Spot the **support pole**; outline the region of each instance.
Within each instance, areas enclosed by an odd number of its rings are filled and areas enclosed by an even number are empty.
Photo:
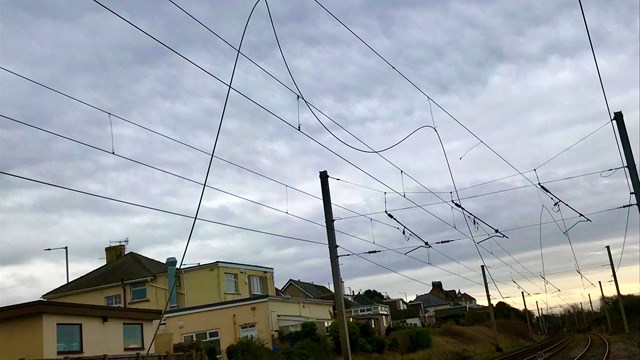
[[[581,301],[580,306],[581,310],[583,319],[583,323],[585,327],[587,325],[586,318],[586,314],[583,307],[583,303]]]
[[[579,324],[577,314],[577,309],[574,309],[573,313],[576,325],[576,331],[578,331],[580,327],[579,328]]]
[[[621,111],[617,112],[614,112],[614,116],[613,120],[616,122],[620,139],[626,162],[626,167],[628,171],[636,201],[636,206],[640,214],[640,182],[630,143],[623,115]]]
[[[592,302],[591,298],[590,293],[588,293],[588,297],[590,305],[591,313],[591,322],[593,322],[594,318],[594,311]]]
[[[65,246],[64,248],[65,252],[66,270],[66,282],[69,283],[69,268],[68,251],[68,246]]]
[[[605,313],[607,320],[608,328],[610,332],[612,329],[611,321],[610,318],[608,310],[608,305],[607,305],[602,286],[601,281],[598,281],[601,293],[601,297],[602,305],[604,308]]]
[[[618,297],[621,313],[626,334],[629,334],[629,329],[622,298],[620,291],[616,273],[611,253],[610,246],[607,245],[606,247],[611,268],[616,289]]]
[[[335,234],[334,222],[332,210],[329,183],[328,181],[329,177],[327,171],[320,171],[320,178],[327,234],[331,267],[335,297],[336,311],[337,311],[336,318],[338,322],[341,342],[342,358],[345,360],[351,360],[351,355],[345,311],[344,302],[344,298],[342,282],[338,260],[337,246]]]
[[[493,307],[491,302],[489,290],[486,277],[485,269],[485,265],[481,265],[481,267],[483,278],[486,295],[489,309],[490,313],[490,317],[492,322],[496,338],[496,351],[501,352],[502,352],[502,350],[499,344],[497,327],[494,315]]]
[[[533,334],[530,322],[529,315],[524,294],[524,291],[521,291],[524,307],[526,318],[527,323],[530,336],[533,340]]]
[[[542,318],[540,312],[540,310],[537,299],[536,301],[536,304],[538,319],[537,323],[539,328],[540,328],[540,333],[543,334],[544,332],[544,328],[542,324]]]

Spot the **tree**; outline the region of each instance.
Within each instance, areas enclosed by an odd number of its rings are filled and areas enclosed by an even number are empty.
[[[372,289],[367,289],[363,294],[364,296],[373,301],[377,303],[382,304],[384,299],[385,299],[384,295],[376,290]]]

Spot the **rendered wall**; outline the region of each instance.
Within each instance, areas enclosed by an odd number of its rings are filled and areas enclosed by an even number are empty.
[[[42,314],[19,317],[0,321],[0,359],[16,360],[22,358],[43,358],[43,333]]]

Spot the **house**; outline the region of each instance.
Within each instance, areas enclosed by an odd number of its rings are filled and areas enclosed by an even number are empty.
[[[478,307],[476,299],[468,294],[453,290],[445,290],[440,281],[433,281],[431,290],[427,294],[418,295],[411,303],[420,305],[423,309],[425,324],[434,325],[438,322],[454,319],[464,316],[470,307]]]
[[[177,261],[172,256],[163,263],[134,252],[125,253],[125,245],[106,247],[106,264],[82,276],[43,295],[42,299],[76,303],[137,308],[164,309],[167,302],[170,309],[189,307],[216,302],[229,301],[261,295],[276,295],[272,268],[260,266],[219,261],[180,269],[176,269]],[[177,289],[170,296],[169,288]]]
[[[395,327],[412,327],[416,326],[421,327],[423,326],[423,312],[421,304],[414,303],[410,304],[403,299],[399,298],[395,298],[393,299],[389,298],[382,301],[385,305],[389,306],[391,319],[393,319],[392,324]]]
[[[281,292],[287,296],[298,298],[319,299],[330,300],[334,300],[334,294],[331,290],[324,286],[298,280],[289,279],[286,284],[282,288]]]
[[[387,328],[391,323],[391,314],[389,306],[384,304],[380,304],[368,298],[362,294],[353,295],[351,301],[345,301],[345,316],[352,321],[370,324],[377,332],[379,336],[384,336]]]
[[[386,329],[391,323],[391,316],[389,306],[374,301],[361,294],[355,295],[347,295],[344,300],[345,304],[345,316],[352,321],[370,324],[380,335],[384,335]],[[330,290],[324,286],[298,280],[289,279],[282,289],[282,292],[288,296],[295,297],[300,297],[309,299],[334,300],[335,294]]]
[[[154,331],[154,323],[161,318],[161,311],[157,310],[128,308],[58,302],[37,300],[36,301],[0,307],[0,351],[1,359],[31,359],[52,358],[78,355],[87,356],[107,354],[134,354],[139,352],[154,351],[151,341]]]
[[[159,352],[171,351],[171,344],[201,340],[214,346],[219,354],[223,353],[227,347],[241,338],[250,337],[258,338],[269,346],[274,346],[279,329],[285,332],[299,330],[303,322],[315,322],[322,333],[333,319],[333,301],[304,298],[288,298],[264,295],[254,297],[227,301],[170,310],[165,315],[165,323],[158,335],[155,349]]]

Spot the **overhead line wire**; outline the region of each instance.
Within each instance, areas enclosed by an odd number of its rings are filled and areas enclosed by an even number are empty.
[[[608,115],[614,135],[621,163],[624,167],[624,162],[621,148],[616,130],[613,124],[613,119],[602,78],[593,44],[588,25],[583,6],[581,0],[578,0],[589,43],[595,66],[607,111]],[[627,172],[626,173],[627,169],[625,169],[625,176],[627,183],[628,188],[631,193],[632,191],[631,184],[630,184]]]
[[[264,207],[268,209],[324,228],[326,225],[304,217],[288,212],[249,198],[215,187],[181,175],[170,171],[129,157],[116,153],[112,153],[107,150],[101,148],[73,138],[33,125],[0,113],[0,117],[8,120],[66,140],[120,158],[151,169],[180,179],[194,184],[206,186],[208,188],[253,204]],[[338,233],[361,240],[368,241],[360,237],[337,229],[336,230]]]
[[[4,67],[0,66],[0,69],[34,84],[39,86],[98,111],[108,115],[131,125],[139,128],[188,148],[206,155],[211,156],[211,153],[197,147],[188,143],[167,135],[144,125],[113,113],[104,109],[73,96],[23,75],[15,72]],[[308,196],[321,201],[322,198],[293,186],[258,172],[249,168],[226,159],[214,154],[214,158],[218,160],[248,172],[294,190]],[[374,218],[371,218],[356,211],[335,203],[332,205],[359,216],[363,216],[381,224],[392,227],[392,225]]]

